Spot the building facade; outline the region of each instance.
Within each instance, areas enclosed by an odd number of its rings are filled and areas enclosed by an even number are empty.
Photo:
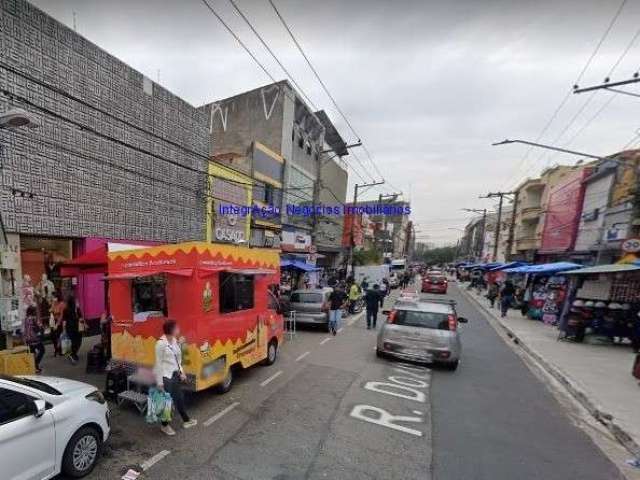
[[[58,288],[63,286],[58,269],[59,264],[113,239],[131,242],[167,242],[205,238],[205,210],[203,206],[206,193],[209,138],[205,114],[24,0],[0,2],[0,41],[3,47],[0,59],[0,112],[18,108],[25,110],[38,121],[38,129],[0,129],[3,167],[0,186],[0,208],[7,231],[19,239],[22,278],[27,275],[36,285],[45,274]],[[89,316],[104,309],[103,281],[82,277],[76,289]],[[92,294],[100,301],[89,300]]]
[[[262,211],[266,209],[266,215],[252,214],[250,243],[254,246],[275,246],[293,254],[307,255],[313,253],[312,238],[313,221],[312,216],[294,213],[297,207],[309,207],[313,202],[324,143],[324,126],[287,81],[281,81],[200,107],[208,116],[214,157],[234,155],[236,168],[251,177],[253,181],[253,204]]]

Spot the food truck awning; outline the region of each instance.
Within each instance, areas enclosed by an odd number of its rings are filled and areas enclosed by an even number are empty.
[[[246,268],[245,269],[241,268],[225,268],[224,271],[246,275],[263,275],[276,274],[277,272],[271,269],[262,269],[258,268],[254,269]]]
[[[248,268],[226,267],[221,266],[219,267],[199,267],[198,272],[198,276],[201,278],[207,277],[219,272],[227,272],[240,274],[247,275],[266,275],[275,274],[278,272],[272,269],[256,268]]]
[[[184,277],[189,277],[193,275],[193,269],[189,268],[183,269],[172,269],[136,272],[118,273],[111,274],[104,279],[109,280],[118,280],[131,279],[150,276],[161,274],[167,274],[179,276]]]
[[[578,270],[566,272],[561,272],[565,275],[587,275],[591,274],[612,273],[617,273],[635,271],[640,271],[640,265],[628,264],[609,264],[605,265],[601,265],[590,267],[585,268]]]

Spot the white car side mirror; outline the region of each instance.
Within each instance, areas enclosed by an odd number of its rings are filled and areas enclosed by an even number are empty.
[[[34,399],[34,417],[39,418],[43,416],[46,410],[46,403],[45,401],[40,399],[36,399],[35,401]]]

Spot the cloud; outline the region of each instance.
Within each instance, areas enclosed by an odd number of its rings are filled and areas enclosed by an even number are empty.
[[[460,233],[445,228],[463,225],[461,208],[491,206],[477,197],[481,194],[512,186],[527,175],[534,176],[549,162],[576,162],[575,157],[545,155],[533,150],[524,163],[520,161],[527,149],[520,146],[491,147],[489,143],[506,137],[535,139],[578,75],[620,3],[606,0],[567,0],[349,1],[275,0],[280,9],[341,106],[362,137],[389,183],[370,194],[402,188],[408,196],[410,184],[414,219],[427,225],[434,218],[446,220],[431,227],[438,243],[454,241]],[[160,70],[160,83],[196,106],[247,90],[270,81],[199,1],[91,1],[37,0],[32,3],[69,25],[75,10],[79,32],[155,80]],[[238,3],[319,108],[326,109],[346,139],[354,139],[297,52],[266,1],[245,0]],[[616,99],[571,145],[583,151],[605,154],[618,150],[640,125],[636,121],[638,105],[629,97]],[[630,2],[586,73],[582,84],[601,82],[628,43],[640,22],[640,4]],[[209,0],[278,80],[285,77],[225,0]],[[573,94],[543,140],[553,141],[587,99]],[[600,92],[558,143],[567,142],[601,107],[609,94]],[[615,73],[625,79],[638,69],[640,44],[634,46]],[[362,170],[356,161],[352,167]]]

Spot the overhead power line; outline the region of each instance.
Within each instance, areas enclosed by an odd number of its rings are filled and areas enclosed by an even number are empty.
[[[574,84],[579,84],[601,47],[613,28],[626,4],[628,0],[622,0],[613,17],[610,21],[591,54],[575,80]],[[535,143],[540,142],[558,116],[560,112],[567,103],[573,91],[572,87],[562,99],[536,138]],[[518,177],[520,172],[533,148],[532,146],[526,150],[515,171],[514,177]],[[511,180],[507,180],[504,185],[511,183]]]
[[[269,78],[274,83],[278,83],[276,79],[239,36],[212,6],[207,0],[201,0],[210,13],[216,18],[225,29],[245,51],[259,67]],[[230,0],[232,5],[258,38],[292,82],[313,108],[317,110],[317,108],[295,80],[277,57],[271,48],[267,44],[248,19],[232,0]],[[287,92],[283,89],[283,93],[288,96]],[[289,97],[293,102],[296,99]],[[363,167],[365,172],[368,170]],[[361,179],[363,177],[358,174]],[[351,169],[356,172],[354,168]]]
[[[282,63],[264,39],[259,33],[251,22],[238,6],[234,0],[229,0],[230,4],[249,27],[264,47],[291,81],[293,84],[313,109],[317,111],[318,109],[311,100],[299,84],[288,70]]]
[[[273,0],[269,0],[269,2],[280,21],[292,40],[294,44],[302,56],[312,72],[338,113],[342,118],[354,136],[361,142],[361,137],[356,130],[342,109],[338,104],[336,100],[319,74],[317,70],[304,50],[284,18],[275,4]],[[363,148],[370,162],[380,178],[385,179],[372,157],[367,147],[363,144]]]

